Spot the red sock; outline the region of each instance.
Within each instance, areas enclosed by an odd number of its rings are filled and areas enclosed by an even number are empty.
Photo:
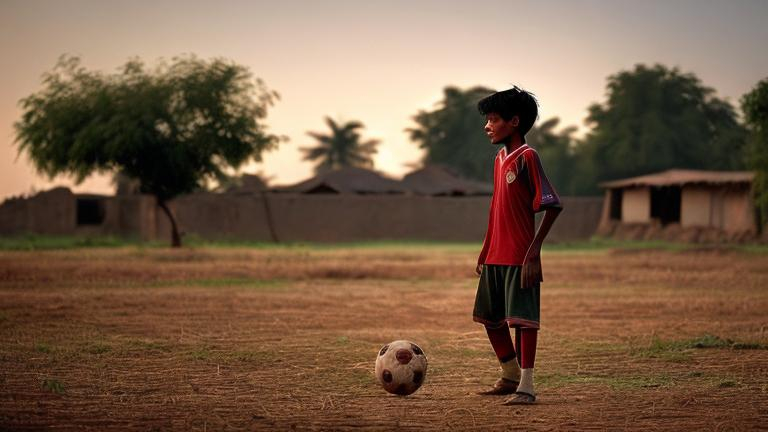
[[[505,325],[495,329],[493,329],[486,327],[486,329],[489,339],[499,361],[503,363],[515,358],[516,354],[515,350],[508,327]]]
[[[519,330],[520,334],[520,342],[521,360],[520,367],[523,369],[533,368],[534,366],[536,352],[537,338],[537,329],[529,328],[523,328]]]
[[[522,353],[521,346],[521,336],[520,329],[519,327],[515,327],[515,349],[516,349],[518,365],[521,365],[521,351]]]

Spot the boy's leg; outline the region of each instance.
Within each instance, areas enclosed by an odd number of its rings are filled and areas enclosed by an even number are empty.
[[[521,334],[521,367],[525,369],[526,367],[531,369],[534,367],[537,344],[537,335],[538,329],[530,328],[526,328],[522,329],[518,329]]]
[[[520,380],[520,367],[517,359],[517,355],[508,327],[505,325],[498,328],[493,328],[485,327],[492,346],[501,366],[502,372],[502,377],[494,385],[491,390],[479,392],[482,395],[501,395],[514,393]]]
[[[533,382],[533,375],[537,342],[537,329],[529,328],[524,328],[519,330],[520,336],[520,344],[521,372],[520,381],[516,392],[516,396],[504,402],[506,404],[522,404],[533,403],[535,400],[535,394]]]
[[[506,325],[498,328],[492,328],[486,327],[486,331],[493,349],[499,361],[503,363],[516,358],[516,351],[511,338],[510,332]]]

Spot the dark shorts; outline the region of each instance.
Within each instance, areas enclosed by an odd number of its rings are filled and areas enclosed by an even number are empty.
[[[496,328],[506,325],[511,327],[534,328],[538,329],[540,320],[540,285],[538,284],[531,288],[521,289],[521,266],[495,265],[484,265],[480,277],[474,307],[473,320],[488,327]]]

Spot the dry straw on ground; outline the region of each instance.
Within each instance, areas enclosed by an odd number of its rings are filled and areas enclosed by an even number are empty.
[[[159,250],[135,248],[38,252],[0,252],[0,429],[187,430],[343,430],[347,429],[460,430],[752,430],[768,425],[768,255],[733,252],[609,251],[547,253],[544,258],[545,282],[542,292],[542,328],[537,363],[538,405],[520,408],[498,406],[501,399],[477,397],[473,392],[494,381],[498,369],[482,328],[470,320],[476,280],[472,275],[474,250],[431,246],[422,248],[304,248]],[[431,361],[424,387],[410,397],[392,397],[376,386],[372,373],[376,353],[382,344],[401,337],[418,341]]]

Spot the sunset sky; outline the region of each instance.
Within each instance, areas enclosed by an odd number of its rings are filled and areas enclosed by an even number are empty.
[[[13,124],[21,114],[17,101],[40,88],[40,74],[51,69],[61,54],[79,55],[86,67],[111,72],[133,56],[149,62],[190,52],[204,58],[223,57],[247,66],[282,98],[270,111],[266,121],[271,132],[291,138],[277,150],[264,155],[264,162],[243,168],[244,172],[260,172],[271,178],[271,184],[293,183],[311,175],[312,165],[301,160],[300,147],[314,144],[306,131],[325,131],[324,115],[343,120],[361,120],[366,126],[363,137],[381,139],[374,168],[399,178],[423,155],[404,132],[417,110],[431,108],[441,97],[443,87],[484,85],[502,90],[515,83],[536,93],[541,103],[540,119],[560,116],[563,125],[578,125],[584,133],[583,121],[589,104],[603,100],[607,76],[641,63],[660,63],[692,73],[733,103],[768,74],[768,1],[440,1],[232,1],[0,0],[0,198],[49,188],[53,184],[72,185],[66,177],[51,181],[38,175],[24,155],[17,157]],[[75,190],[112,193],[108,176],[93,176]]]

